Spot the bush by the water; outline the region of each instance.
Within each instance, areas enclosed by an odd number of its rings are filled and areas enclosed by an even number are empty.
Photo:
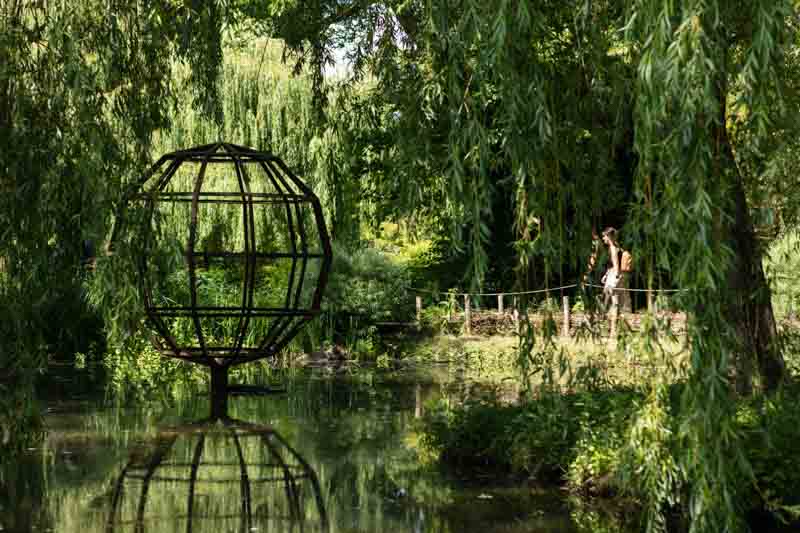
[[[520,404],[511,405],[501,402],[496,395],[491,394],[472,399],[455,406],[443,401],[438,403],[427,413],[425,421],[425,443],[440,452],[442,461],[458,465],[479,465],[513,473],[551,480],[563,480],[573,463],[585,473],[594,473],[593,478],[604,474],[603,467],[608,461],[596,443],[603,441],[614,442],[633,412],[638,393],[631,390],[622,390],[614,392],[578,392],[565,395],[550,393]],[[587,455],[578,461],[578,454],[581,450]]]
[[[424,442],[439,454],[440,460],[455,467],[478,467],[509,475],[563,484],[572,491],[589,496],[624,496],[627,503],[636,505],[644,522],[665,527],[668,516],[679,517],[686,512],[688,488],[692,480],[679,454],[686,454],[680,414],[682,383],[652,389],[650,394],[624,389],[564,394],[549,393],[515,404],[503,403],[493,394],[480,396],[455,405],[441,400],[429,410],[424,421]],[[743,451],[752,470],[749,476],[743,476],[735,490],[742,500],[738,503],[746,513],[768,513],[776,520],[791,522],[800,520],[800,471],[795,467],[800,451],[800,386],[792,385],[769,397],[762,396],[741,400],[736,412],[735,430],[742,438]]]

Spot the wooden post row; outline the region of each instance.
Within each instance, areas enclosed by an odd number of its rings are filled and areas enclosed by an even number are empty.
[[[569,296],[562,296],[563,312],[562,337],[570,337],[570,313]]]

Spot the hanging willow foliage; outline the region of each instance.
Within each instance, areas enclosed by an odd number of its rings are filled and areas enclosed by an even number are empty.
[[[577,12],[572,4],[533,5],[526,2],[432,2],[426,7],[413,3],[374,3],[353,20],[356,48],[353,79],[361,80],[359,67],[365,63],[377,78],[363,100],[392,114],[383,123],[392,140],[392,148],[383,150],[390,171],[376,174],[370,183],[384,196],[400,202],[399,213],[431,208],[431,215],[449,223],[454,244],[469,250],[469,278],[475,288],[482,284],[489,266],[488,247],[503,232],[496,212],[499,197],[511,197],[516,218],[517,252],[524,279],[535,270],[532,259],[546,257],[547,284],[558,277],[565,282],[564,268],[574,271],[583,269],[593,223],[598,225],[600,212],[621,211],[632,168],[632,155],[625,145],[629,124],[632,71],[622,55],[609,53],[617,37],[597,20],[622,15],[591,9]],[[379,140],[371,147],[384,149]]]
[[[365,123],[370,117],[341,103],[348,95],[334,93],[327,109],[327,120],[320,124],[314,97],[313,80],[307,76],[293,77],[282,61],[280,43],[268,40],[258,40],[238,49],[233,48],[223,64],[223,73],[217,84],[222,121],[217,122],[194,103],[185,100],[178,104],[170,115],[171,128],[159,131],[151,150],[153,160],[163,153],[186,147],[222,140],[274,153],[280,157],[315,190],[322,200],[327,220],[331,221],[333,236],[343,245],[357,242],[359,235],[359,214],[361,209],[368,209],[368,205],[362,206],[358,183],[369,181],[369,156],[361,153],[362,145],[351,138],[359,132],[373,131],[372,125]],[[188,79],[186,68],[176,67],[175,76],[179,79]]]
[[[0,251],[0,426],[24,430],[30,414],[30,387],[35,376],[57,352],[81,334],[82,303],[80,262],[84,239],[101,242],[123,182],[145,163],[152,132],[167,125],[166,106],[171,93],[170,72],[173,58],[180,58],[213,74],[222,23],[214,1],[179,7],[169,2],[36,2],[9,0],[0,5]],[[215,102],[213,80],[196,76],[196,92],[203,101]]]
[[[684,447],[694,451],[681,459],[691,482],[692,531],[739,530],[742,526],[737,509],[749,468],[738,445],[739,437],[734,430],[729,377],[735,369],[740,382],[752,373],[749,357],[757,356],[763,381],[773,388],[782,373],[782,362],[775,346],[775,325],[761,261],[762,254],[755,237],[746,202],[743,178],[735,159],[728,132],[729,108],[733,102],[745,107],[748,117],[746,127],[755,133],[750,142],[759,143],[767,139],[770,118],[783,113],[778,66],[786,43],[785,22],[792,12],[791,2],[749,2],[697,1],[674,4],[642,0],[630,5],[628,36],[637,46],[638,64],[636,122],[636,151],[641,155],[638,184],[639,198],[651,200],[650,225],[675,252],[659,258],[672,272],[679,285],[690,289],[681,294],[681,304],[691,312],[689,327],[691,342],[691,371],[682,409],[686,420],[680,428]]]
[[[357,65],[367,64],[376,78],[376,101],[393,109],[410,127],[399,127],[395,165],[413,168],[409,162],[422,154],[430,172],[413,178],[420,190],[440,189],[457,239],[466,223],[473,281],[479,285],[490,261],[485,250],[496,233],[492,199],[512,183],[520,262],[543,258],[546,284],[562,273],[564,264],[580,265],[582,250],[588,250],[589,227],[622,203],[626,228],[651,285],[665,271],[681,290],[679,305],[689,313],[690,363],[671,463],[686,478],[692,531],[739,530],[742,526],[738,502],[749,471],[732,424],[732,383],[746,394],[756,376],[766,388],[775,388],[783,377],[783,362],[775,341],[776,329],[748,199],[770,188],[770,174],[760,174],[757,166],[773,148],[775,122],[796,133],[785,118],[786,52],[793,44],[786,25],[795,15],[791,1],[689,0],[669,3],[660,0],[541,2],[450,0],[438,2],[372,2],[352,5],[348,20],[357,29]],[[374,22],[374,12],[388,14],[405,32],[403,44],[378,40],[382,27]],[[663,504],[671,498],[653,491],[651,529],[663,524]],[[330,39],[335,27],[316,29],[308,40]],[[736,146],[730,127],[735,121],[736,131],[750,146]],[[759,179],[745,180],[744,167]]]

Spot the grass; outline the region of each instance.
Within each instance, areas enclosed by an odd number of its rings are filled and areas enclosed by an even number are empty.
[[[596,379],[603,379],[608,384],[625,387],[640,384],[645,380],[668,376],[669,380],[677,379],[682,373],[682,369],[687,357],[687,347],[683,338],[677,336],[645,337],[632,332],[623,332],[619,338],[614,340],[607,337],[583,335],[568,337],[553,337],[553,345],[547,345],[547,351],[555,355],[565,366],[558,379],[561,386],[569,388],[576,378],[590,378],[593,373]],[[436,334],[416,341],[403,350],[420,363],[438,363],[460,371],[459,378],[497,385],[520,381],[520,364],[519,357],[520,337],[516,335],[460,336],[445,334]],[[540,338],[533,348],[535,354],[542,355],[546,348]]]

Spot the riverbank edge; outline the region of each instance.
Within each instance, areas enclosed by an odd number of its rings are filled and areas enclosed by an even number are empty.
[[[548,392],[515,404],[505,403],[490,395],[470,399],[460,405],[444,402],[431,406],[423,421],[423,442],[437,453],[442,466],[465,472],[494,472],[497,476],[515,478],[520,484],[543,483],[566,491],[586,504],[610,507],[626,526],[633,522],[640,526],[656,512],[668,531],[684,531],[689,525],[688,490],[692,482],[675,469],[674,454],[681,452],[679,411],[682,383],[676,383],[649,394],[632,389],[602,390],[564,393]],[[795,466],[800,451],[800,385],[789,384],[776,394],[738,400],[735,420],[742,448],[753,474],[742,479],[737,493],[744,522],[761,530],[767,526],[775,531],[800,525],[800,476]],[[654,500],[652,483],[663,483],[662,497]],[[648,454],[648,465],[641,453]]]

